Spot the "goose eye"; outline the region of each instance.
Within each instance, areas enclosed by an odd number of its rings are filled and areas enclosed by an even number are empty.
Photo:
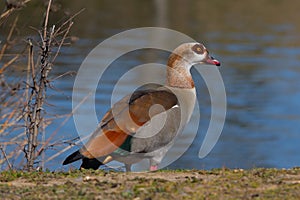
[[[199,54],[203,54],[204,53],[204,49],[201,45],[197,44],[193,46],[192,49],[195,53]]]

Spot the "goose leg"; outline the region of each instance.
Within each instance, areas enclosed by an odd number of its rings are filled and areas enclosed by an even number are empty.
[[[150,164],[149,171],[154,171],[158,170],[158,166],[162,159],[160,158],[161,157],[157,158],[154,157],[150,159]]]
[[[127,172],[131,172],[131,164],[125,164],[126,173]]]

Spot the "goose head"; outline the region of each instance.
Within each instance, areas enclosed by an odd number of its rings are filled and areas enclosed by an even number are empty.
[[[192,42],[190,43],[186,43],[182,44],[175,49],[171,54],[168,61],[167,66],[168,64],[167,73],[167,85],[174,87],[183,88],[194,88],[194,83],[192,77],[190,73],[190,69],[193,65],[200,64],[205,64],[219,66],[221,65],[220,62],[209,55],[209,51],[207,49],[203,44],[199,43]]]

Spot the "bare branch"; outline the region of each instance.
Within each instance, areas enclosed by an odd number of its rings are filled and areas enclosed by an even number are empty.
[[[43,38],[45,39],[47,35],[47,31],[48,25],[49,15],[51,6],[52,0],[49,0],[47,9],[46,14],[45,20],[44,23],[44,27]],[[44,45],[45,47],[45,44]]]
[[[80,10],[72,16],[67,20],[56,30],[55,35],[59,35],[58,34],[64,26],[74,19],[74,18],[85,10],[85,8],[84,8]]]
[[[1,145],[0,148],[4,157],[4,158],[6,161],[8,165],[10,170],[12,170],[12,167],[10,163],[4,150]]]
[[[0,60],[1,60],[8,45],[9,41],[11,41],[11,39],[13,32],[15,29],[18,19],[18,17],[16,17],[11,28],[7,37],[6,40],[7,41],[3,46],[0,53]]]
[[[70,22],[70,23],[63,37],[63,38],[60,43],[57,51],[56,52],[55,56],[53,57],[52,62],[54,62],[54,61],[58,55],[60,51],[61,47],[62,46],[64,41],[70,30],[73,24],[73,22]]]

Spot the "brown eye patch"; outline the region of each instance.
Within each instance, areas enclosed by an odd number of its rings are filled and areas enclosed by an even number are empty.
[[[192,48],[193,51],[198,54],[203,54],[205,49],[204,49],[203,45],[197,44],[195,44]]]

